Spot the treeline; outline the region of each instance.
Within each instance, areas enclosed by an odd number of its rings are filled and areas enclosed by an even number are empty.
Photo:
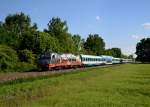
[[[140,40],[141,41],[137,43],[136,48],[136,53],[137,57],[136,60],[141,62],[144,63],[150,63],[150,38],[144,38]]]
[[[121,50],[120,48],[105,49],[105,43],[103,39],[98,35],[100,34],[89,34],[87,39],[86,40],[82,38],[78,33],[74,35],[68,32],[68,29],[67,22],[62,20],[61,19],[57,17],[53,17],[48,23],[48,27],[42,31],[39,31],[36,23],[31,23],[31,18],[23,13],[16,13],[18,14],[13,14],[9,15],[6,17],[4,22],[0,22],[0,71],[27,71],[38,68],[37,67],[37,60],[40,54],[41,54],[47,51],[62,52],[66,53],[83,54],[101,55],[105,54],[106,55],[110,55],[116,57],[127,57],[124,55],[122,55]]]

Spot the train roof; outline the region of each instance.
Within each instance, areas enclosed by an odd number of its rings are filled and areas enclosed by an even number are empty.
[[[122,59],[120,58],[112,58],[115,59]]]
[[[75,58],[77,57],[73,54],[61,54],[61,57],[74,58]]]
[[[108,58],[115,58],[113,56],[101,55],[101,57]]]
[[[81,57],[90,58],[103,58],[100,56],[89,55],[85,55],[81,54]]]

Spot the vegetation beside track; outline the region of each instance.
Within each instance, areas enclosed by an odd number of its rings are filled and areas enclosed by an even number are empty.
[[[5,84],[1,85],[0,92],[0,107],[14,107],[18,106],[29,107],[149,107],[150,105],[150,68],[150,64],[126,64],[124,65],[117,66],[106,68],[91,68],[83,70],[84,72],[74,72],[56,75],[54,76],[27,81],[24,81],[15,83]]]

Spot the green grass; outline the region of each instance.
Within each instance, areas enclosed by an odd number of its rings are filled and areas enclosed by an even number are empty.
[[[40,78],[27,81],[17,82],[6,84],[1,84],[0,89],[0,106],[3,107],[150,107],[150,64],[127,64],[125,65],[115,66],[107,68],[91,68],[84,70],[86,72],[79,72],[67,73],[59,75]]]

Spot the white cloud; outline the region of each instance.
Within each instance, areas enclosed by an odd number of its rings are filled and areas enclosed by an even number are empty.
[[[99,21],[100,20],[100,16],[96,16],[96,20]]]
[[[142,26],[146,29],[150,29],[150,22],[149,22],[142,24]]]

